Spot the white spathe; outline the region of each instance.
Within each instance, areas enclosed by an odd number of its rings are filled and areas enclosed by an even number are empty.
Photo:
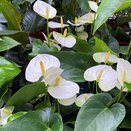
[[[53,97],[57,99],[67,99],[72,97],[78,93],[79,93],[79,88],[78,84],[75,83],[75,82],[64,80],[66,79],[61,78],[61,79],[58,85],[49,84],[48,91],[49,94]]]
[[[91,93],[85,93],[80,95],[76,98],[75,103],[78,107],[82,107],[83,104],[92,96],[94,95]]]
[[[73,97],[66,99],[58,99],[58,102],[62,105],[67,106],[71,105],[75,102],[76,98],[76,95],[73,96]]]
[[[9,117],[11,116],[14,109],[14,107],[12,106],[6,106],[8,107],[4,107],[0,109],[0,125],[5,125],[6,124]]]
[[[131,83],[131,65],[128,61],[123,59],[119,59],[117,65],[117,70],[118,80],[120,84],[120,86],[117,86],[119,89],[124,86],[124,82],[129,83]],[[127,91],[126,88],[125,91]]]
[[[54,18],[56,16],[57,10],[53,7],[45,2],[40,0],[38,0],[34,3],[33,10],[42,17],[46,19],[48,19]],[[48,18],[47,17],[47,12],[48,14]],[[47,11],[48,9],[48,12]]]
[[[56,41],[61,45],[64,47],[68,47],[69,48],[73,47],[76,43],[76,39],[72,36],[71,35],[65,36],[63,34],[53,31],[53,36]]]
[[[48,24],[49,27],[52,28],[64,28],[70,26],[67,24],[63,24],[56,22],[50,21]]]
[[[89,6],[91,9],[92,10],[96,12],[98,8],[98,7],[97,3],[93,1],[88,1],[89,5]]]
[[[98,65],[87,69],[84,73],[84,79],[87,81],[95,81],[96,79],[96,82],[99,76],[99,78],[98,82],[99,88],[103,91],[109,91],[115,87],[117,83],[117,74],[115,70],[111,67],[107,65]]]
[[[97,52],[99,53],[95,53],[93,54],[93,58],[97,63],[101,63],[106,61],[106,56],[109,54],[106,52]],[[119,58],[115,55],[111,54],[110,55],[108,59],[107,63],[117,63]]]
[[[73,26],[78,26],[83,25],[87,23],[93,23],[95,18],[95,13],[90,13],[90,12],[80,17],[78,17],[77,22],[78,23],[74,23],[68,20],[67,23],[71,24]]]
[[[60,61],[54,56],[46,54],[40,54],[38,55],[31,60],[27,66],[25,73],[25,77],[27,81],[33,82],[37,82],[40,78],[42,75],[41,67],[40,66],[40,62],[42,62],[44,66],[45,71],[50,68],[53,67],[60,67]]]

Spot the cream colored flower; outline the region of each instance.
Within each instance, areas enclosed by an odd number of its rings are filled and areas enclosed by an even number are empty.
[[[96,2],[92,1],[88,1],[89,5],[91,9],[92,10],[96,12],[98,8],[98,6]]]
[[[46,54],[40,54],[38,55],[31,60],[28,65],[25,72],[25,76],[26,80],[32,82],[36,82],[44,75],[45,75],[46,70],[52,67],[60,67],[60,61],[54,56]]]
[[[67,37],[67,29],[65,29],[64,32],[64,34],[59,33],[54,31],[53,34],[54,39],[61,45],[64,47],[68,47],[69,48],[73,47],[76,43],[76,39],[71,35],[68,35]]]
[[[117,74],[115,70],[111,67],[107,65],[98,65],[87,69],[84,74],[84,79],[87,81],[97,81],[100,89],[103,91],[109,91],[115,87],[117,83]]]
[[[46,19],[50,19],[55,17],[57,12],[55,8],[43,1],[39,0],[37,0],[34,5],[33,8],[34,11],[42,17]]]
[[[117,63],[119,58],[115,55],[114,55],[109,52],[97,52],[99,53],[94,53],[93,55],[93,59],[98,63],[104,63],[102,62],[107,63]]]
[[[124,86],[124,82],[129,83],[131,83],[131,65],[128,61],[123,59],[119,59],[117,65],[117,71],[118,79],[118,83],[117,87],[120,88],[118,89],[124,88],[123,90],[123,91],[127,91],[127,90],[126,86],[125,89]]]
[[[77,18],[78,17],[75,17],[75,21],[73,22],[72,22],[68,20],[67,23],[71,24],[73,26],[78,26],[83,25],[87,23],[93,23],[95,18],[95,13],[90,13],[90,12],[82,16]]]

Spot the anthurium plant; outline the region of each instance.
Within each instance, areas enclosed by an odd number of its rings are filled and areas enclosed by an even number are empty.
[[[131,0],[75,0],[0,0],[0,131],[125,131],[126,129],[131,130],[131,61]]]

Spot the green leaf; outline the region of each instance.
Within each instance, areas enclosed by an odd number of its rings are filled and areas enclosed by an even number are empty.
[[[18,112],[14,114],[13,114],[9,117],[7,121],[10,122],[26,114],[28,112]]]
[[[29,112],[22,116],[8,123],[4,126],[0,128],[0,131],[26,131],[24,130],[29,131],[63,131],[63,124],[61,116],[57,113],[53,113],[51,109],[50,108],[46,108],[42,110],[38,110]]]
[[[127,107],[126,108],[126,115],[120,126],[122,128],[127,128],[128,130],[131,129],[131,123],[130,125],[131,119],[131,108]]]
[[[0,0],[0,10],[3,14],[7,21],[7,22],[9,29],[14,30],[20,30],[20,26],[21,18],[20,12],[15,8],[15,6],[6,0]]]
[[[80,7],[83,11],[88,12],[90,10],[88,2],[88,0],[77,0],[78,3]]]
[[[63,131],[73,131],[73,129],[64,124],[63,129],[64,127]]]
[[[43,28],[43,26],[45,23],[43,18],[38,15],[33,11],[29,10],[28,12],[27,10],[23,17],[22,23],[23,29],[24,31],[33,32],[39,29]]]
[[[105,22],[106,22],[107,19],[113,14],[119,11],[131,6],[131,0],[102,0],[102,1],[99,7],[98,6],[97,14],[96,12],[97,16],[94,24],[93,35],[101,25]]]
[[[78,114],[75,125],[75,130],[73,131],[114,131],[122,121],[125,116],[125,107],[121,104],[117,103],[112,105],[113,106],[108,106],[112,99],[111,95],[107,93],[101,93],[93,96],[83,105]]]
[[[27,85],[18,90],[7,102],[7,105],[20,106],[28,102],[39,95],[46,92],[46,89],[44,83],[38,82],[39,83],[35,83]]]
[[[131,83],[126,83],[125,81],[124,86],[125,87],[130,91],[131,91]]]
[[[110,49],[105,42],[96,37],[95,38],[95,52],[109,52],[109,50],[112,54],[117,55],[117,54]]]
[[[5,85],[5,83],[10,81],[20,73],[20,70],[16,64],[10,62],[4,58],[0,56],[0,86],[1,88],[4,83]]]
[[[28,43],[29,39],[27,38],[29,38],[29,34],[26,32],[19,31],[13,30],[3,30],[1,31],[0,32],[0,37],[6,36],[10,37],[19,42],[25,45]]]
[[[7,36],[3,37],[4,38],[0,39],[0,52],[8,50],[16,46],[22,44],[9,37],[5,37]]]
[[[73,45],[73,49],[79,52],[91,53],[94,52],[94,45],[92,45],[89,43],[75,36],[76,40],[76,43],[74,47]],[[74,35],[73,34],[73,36],[74,36]]]
[[[91,67],[96,64],[93,59],[92,56],[92,55],[86,53],[74,52],[64,51],[60,51],[62,52],[50,52],[49,54],[56,56],[60,61],[61,63],[61,68],[65,69],[64,70],[63,74],[62,75],[65,79],[74,81],[75,82],[83,82],[85,81],[83,77],[84,72],[87,68]]]

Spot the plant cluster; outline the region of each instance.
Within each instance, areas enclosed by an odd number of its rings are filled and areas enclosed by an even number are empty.
[[[131,17],[130,13],[131,9],[131,0],[102,0],[101,2],[97,1],[79,0],[47,0],[1,0],[0,3],[0,55],[0,126],[1,124],[0,131],[56,131],[110,131],[125,130],[122,128],[131,128],[130,119],[131,121],[131,105],[130,101],[131,81],[131,65],[130,61],[131,57]]]

